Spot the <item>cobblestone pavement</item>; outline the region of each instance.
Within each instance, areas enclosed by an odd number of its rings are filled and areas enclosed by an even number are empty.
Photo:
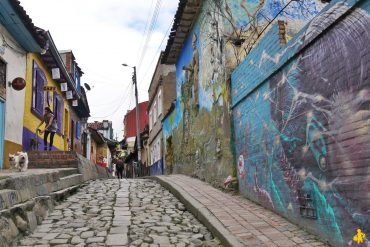
[[[267,246],[298,247],[319,247],[328,246],[318,240],[315,236],[310,234],[271,211],[264,208],[249,200],[240,196],[234,196],[223,192],[214,188],[208,184],[197,179],[182,175],[159,176],[160,180],[164,181],[182,194],[186,194],[194,199],[198,202],[219,220],[230,232],[241,240],[245,246],[263,247]]]
[[[144,247],[167,246],[221,246],[218,240],[213,238],[209,231],[194,218],[174,196],[157,183],[150,180],[100,180],[92,182],[57,207],[30,236],[18,242],[18,246],[36,246],[40,247],[53,246],[92,246],[140,246]]]

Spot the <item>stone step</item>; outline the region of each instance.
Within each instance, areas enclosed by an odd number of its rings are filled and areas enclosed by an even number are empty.
[[[9,189],[2,189],[4,190],[0,190],[0,210],[4,210],[5,209],[10,208],[15,205],[21,203],[21,197],[18,191]]]
[[[58,188],[63,189],[77,185],[82,183],[83,181],[83,175],[81,174],[75,174],[60,178],[59,185],[61,186]]]
[[[79,174],[79,170],[76,168],[66,168],[62,169],[59,169],[59,174],[60,178],[66,177],[71,175],[78,174]]]

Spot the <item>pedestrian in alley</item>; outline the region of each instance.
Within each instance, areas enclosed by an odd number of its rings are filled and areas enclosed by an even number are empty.
[[[116,169],[116,174],[118,179],[122,179],[123,177],[124,163],[121,159],[117,158],[115,159]]]
[[[53,139],[58,127],[57,126],[57,121],[53,113],[49,107],[45,107],[44,112],[43,119],[40,123],[36,129],[36,133],[40,133],[43,134],[44,132],[44,150],[48,150],[51,151],[53,144]],[[44,130],[41,130],[39,129],[40,127],[44,122],[46,126]],[[47,139],[50,134],[50,137],[49,148],[47,148]]]

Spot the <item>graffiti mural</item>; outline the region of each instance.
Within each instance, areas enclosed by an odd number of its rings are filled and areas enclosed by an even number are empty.
[[[307,1],[274,1],[266,0],[254,1],[208,0],[203,2],[202,9],[187,36],[176,64],[176,84],[177,96],[175,109],[163,122],[163,131],[165,139],[172,136],[170,148],[165,148],[172,153],[165,156],[173,158],[173,161],[166,159],[166,167],[175,173],[182,173],[194,175],[209,182],[219,185],[230,175],[235,175],[238,171],[248,176],[248,171],[242,171],[233,165],[230,113],[230,74],[232,70],[248,53],[253,45],[262,38],[269,25],[274,22],[277,15],[289,23],[289,33],[295,33],[309,20],[316,14],[320,8],[315,0]],[[261,187],[259,193],[269,201],[268,195]],[[256,182],[262,182],[261,178],[256,178]]]
[[[266,46],[261,40],[261,48],[247,57],[234,73],[232,85],[233,99],[233,119],[235,127],[234,138],[236,154],[239,158],[237,165],[241,192],[248,197],[272,209],[328,239],[336,246],[355,246],[352,239],[358,229],[370,234],[370,155],[369,151],[370,143],[369,127],[370,117],[370,1],[363,1],[362,5],[349,12],[350,6],[340,1],[332,3],[302,31],[285,46],[275,48]],[[265,41],[278,40],[278,30],[276,25],[265,37]],[[242,77],[246,74],[251,75],[255,80]]]

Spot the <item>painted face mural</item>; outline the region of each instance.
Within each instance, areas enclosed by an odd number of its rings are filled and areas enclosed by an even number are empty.
[[[341,235],[354,230],[345,228],[355,224],[363,229],[370,229],[370,162],[369,157],[370,137],[369,132],[370,112],[370,15],[365,11],[357,9],[319,39],[288,66],[270,80],[270,89],[271,115],[277,127],[282,147],[281,161],[280,165],[283,170],[287,167],[293,168],[288,177],[294,174],[299,181],[297,190],[307,187],[321,194],[326,207],[330,209],[332,219]],[[314,185],[308,187],[309,182]]]
[[[234,138],[237,156],[238,175],[241,180],[239,184],[241,193],[251,199],[271,208],[331,241],[334,246],[347,246],[352,240],[358,228],[367,233],[370,232],[370,103],[370,5],[367,3],[348,12],[348,5],[334,5],[312,22],[300,33],[288,43],[275,50],[269,46],[280,33],[279,25],[273,26],[256,48],[234,72],[232,85],[233,101]],[[342,19],[337,20],[338,15],[328,15],[334,8],[336,13],[347,13]],[[325,27],[324,23],[336,23],[321,33]],[[248,172],[243,175],[242,164]],[[320,33],[316,39],[311,39]]]

